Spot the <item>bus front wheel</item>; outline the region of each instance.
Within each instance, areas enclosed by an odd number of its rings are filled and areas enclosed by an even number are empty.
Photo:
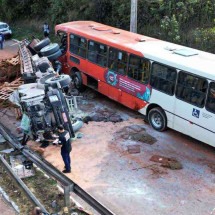
[[[75,72],[75,73],[72,77],[74,84],[75,88],[80,92],[83,92],[85,90],[85,86],[83,85],[82,76],[81,78],[81,73],[79,72]]]
[[[166,130],[167,126],[167,120],[166,116],[164,112],[161,108],[157,107],[158,108],[154,108],[149,111],[148,116],[148,120],[150,124],[154,129],[158,131],[162,131]]]

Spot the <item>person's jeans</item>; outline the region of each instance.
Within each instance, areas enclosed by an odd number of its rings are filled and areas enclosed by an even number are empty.
[[[3,49],[3,42],[0,42],[0,49]]]
[[[61,151],[61,155],[63,159],[65,166],[66,170],[69,171],[71,170],[70,162],[71,164],[70,156],[70,152]]]

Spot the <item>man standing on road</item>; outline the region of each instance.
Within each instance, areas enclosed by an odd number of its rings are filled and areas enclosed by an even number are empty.
[[[70,135],[68,131],[64,130],[64,128],[61,124],[60,126],[58,126],[59,137],[59,141],[58,144],[61,145],[62,145],[61,150],[61,155],[63,159],[65,165],[65,169],[61,172],[66,173],[71,173],[71,166],[70,153],[72,149],[71,140],[71,139]]]
[[[48,37],[49,35],[50,30],[49,29],[49,25],[46,23],[44,23],[43,27],[44,37]]]
[[[5,39],[3,34],[1,32],[0,35],[0,49],[3,49],[3,44]]]

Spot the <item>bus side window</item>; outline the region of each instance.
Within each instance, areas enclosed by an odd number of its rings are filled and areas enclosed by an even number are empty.
[[[139,57],[134,55],[130,55],[129,62],[128,74],[127,75],[132,78],[136,80],[145,84],[148,83],[149,78],[150,66],[150,61],[144,58]]]
[[[109,49],[109,57],[108,68],[113,71],[118,73],[124,75],[126,74],[127,64],[127,53],[123,51],[115,49],[111,47]]]
[[[98,43],[93,41],[89,41],[88,50],[88,60],[103,67],[106,67],[107,65],[107,46],[103,44]]]
[[[152,67],[152,71],[151,76],[150,83],[152,87],[161,91],[167,94],[171,95],[175,94],[174,93],[176,78],[177,74],[176,69],[163,65],[157,63],[153,63]]]
[[[209,87],[208,96],[206,103],[206,109],[211,112],[214,113],[215,113],[215,82],[211,82]]]
[[[176,97],[182,100],[192,104],[198,107],[203,107],[205,102],[206,93],[207,87],[207,83],[206,79],[201,78],[187,73],[182,71],[180,71],[179,74],[177,86],[176,91]]]
[[[86,58],[86,54],[87,40],[84,38],[71,34],[70,35],[70,52],[81,57]]]

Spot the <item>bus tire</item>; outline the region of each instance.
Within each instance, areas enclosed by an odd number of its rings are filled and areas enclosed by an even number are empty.
[[[161,108],[157,107],[158,108],[154,108],[149,111],[148,116],[148,120],[150,124],[154,129],[158,131],[162,131],[166,130],[167,126],[167,118],[164,111]]]
[[[82,77],[81,78],[81,74],[78,70],[77,72],[74,72],[76,73],[72,75],[73,82],[76,89],[80,92],[84,92],[86,88],[83,84]]]
[[[50,44],[50,39],[48,38],[46,38],[37,43],[34,47],[34,49],[38,52],[44,47]]]
[[[40,50],[40,53],[44,56],[48,56],[58,51],[59,49],[59,45],[56,43],[52,43],[44,47]]]

